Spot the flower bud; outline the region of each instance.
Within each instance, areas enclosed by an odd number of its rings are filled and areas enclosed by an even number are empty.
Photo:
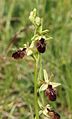
[[[41,23],[41,21],[40,17],[36,17],[35,22],[37,23],[35,24],[39,26]]]
[[[46,39],[42,38],[41,39],[36,41],[36,45],[37,49],[40,53],[44,53],[46,49],[46,45],[45,40]]]

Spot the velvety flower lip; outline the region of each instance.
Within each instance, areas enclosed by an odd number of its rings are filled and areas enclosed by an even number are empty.
[[[54,112],[54,119],[60,119],[60,115],[56,112]]]
[[[23,50],[19,50],[13,53],[12,56],[14,59],[22,59],[26,54],[26,48],[21,49]]]
[[[42,39],[36,41],[36,46],[37,50],[41,53],[44,53],[46,49],[46,43],[44,38],[40,38]]]
[[[55,101],[56,99],[56,92],[52,87],[52,85],[48,85],[48,87],[45,91],[45,95],[49,97],[47,98],[51,101]]]
[[[53,110],[51,110],[47,108],[48,113],[51,118],[52,119],[60,119],[60,115],[56,112]]]

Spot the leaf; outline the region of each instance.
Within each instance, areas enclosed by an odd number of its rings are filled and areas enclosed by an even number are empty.
[[[51,84],[53,88],[57,87],[61,85],[60,83],[50,82],[49,81],[50,86]]]
[[[46,90],[48,86],[47,82],[46,84],[41,85],[40,89],[39,87],[39,92]]]
[[[44,78],[46,83],[48,83],[49,82],[48,77],[48,75],[45,69],[43,70],[44,74]]]

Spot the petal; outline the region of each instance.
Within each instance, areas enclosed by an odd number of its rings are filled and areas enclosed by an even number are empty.
[[[33,40],[30,46],[30,48],[33,48],[34,46],[34,42]]]
[[[61,85],[60,83],[50,82],[49,81],[50,86],[51,84],[53,88],[54,88]]]
[[[40,89],[39,87],[39,92],[46,90],[48,86],[47,82],[46,84],[41,85]]]
[[[43,111],[43,113],[47,118],[48,119],[49,119],[49,117],[47,109],[45,108]]]
[[[46,110],[47,108],[50,109],[51,109],[50,105],[48,103],[46,106]]]
[[[48,75],[45,69],[43,70],[44,74],[44,78],[46,83],[48,83],[49,82],[48,77]]]
[[[30,48],[26,50],[27,54],[27,56],[29,56],[33,54],[32,50]]]

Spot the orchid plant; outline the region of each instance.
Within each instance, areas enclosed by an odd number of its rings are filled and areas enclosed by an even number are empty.
[[[50,119],[60,119],[60,115],[53,110],[52,111],[50,104],[49,106],[49,102],[47,105],[43,106],[42,101],[41,103],[37,94],[43,91],[44,91],[45,95],[46,96],[47,96],[50,101],[55,101],[57,96],[56,91],[56,87],[60,86],[62,84],[54,82],[51,81],[51,77],[49,78],[46,70],[42,68],[43,74],[44,79],[40,79],[39,81],[38,77],[41,77],[40,74],[41,76],[41,72],[39,75],[40,69],[41,71],[40,66],[40,60],[42,60],[41,54],[42,56],[43,52],[44,54],[47,48],[47,44],[48,40],[49,40],[53,37],[48,37],[47,39],[46,35],[49,31],[46,29],[47,30],[43,30],[42,25],[43,27],[42,17],[41,19],[38,15],[37,17],[37,10],[35,9],[32,11],[31,12],[29,18],[32,23],[34,26],[34,35],[31,39],[31,43],[29,46],[29,43],[25,44],[24,43],[24,47],[20,49],[19,49],[11,55],[15,59],[21,59],[25,57],[25,56],[30,57],[28,56],[32,56],[32,58],[33,58],[35,62],[35,66],[34,81],[34,98],[35,114],[35,119],[40,119],[40,117],[42,114],[48,118],[48,119],[52,118]],[[40,84],[42,85],[39,85]]]

